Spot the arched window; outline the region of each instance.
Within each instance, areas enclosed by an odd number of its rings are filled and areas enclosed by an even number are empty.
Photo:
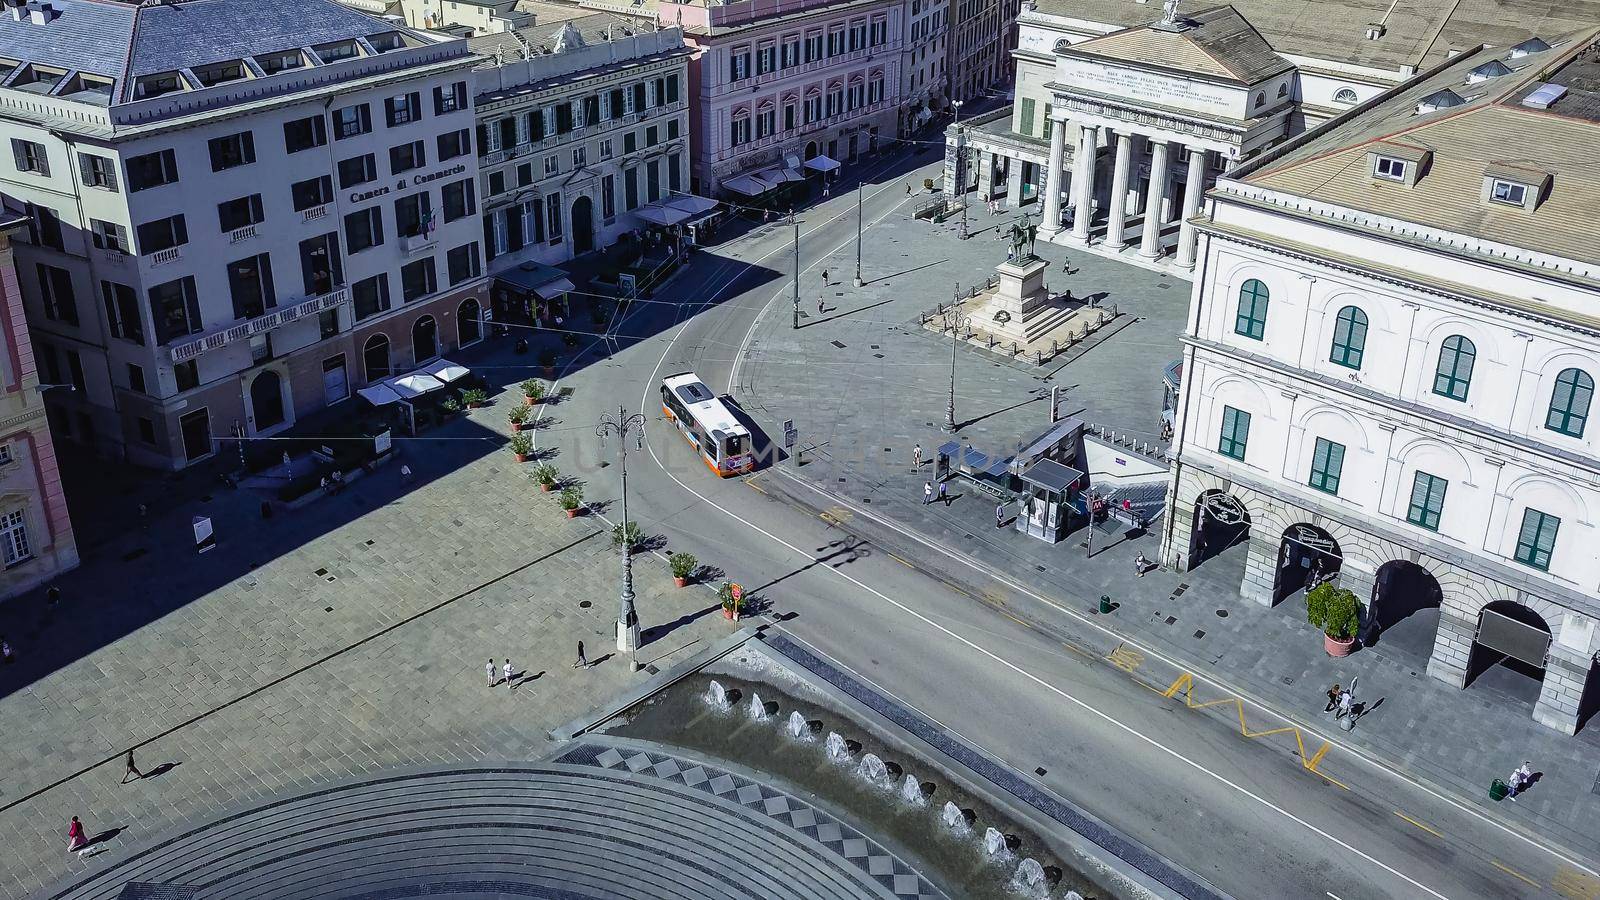
[[[389,354],[389,340],[386,335],[379,333],[372,336],[365,342],[363,350],[363,358],[366,381],[371,382],[387,377],[390,373]]]
[[[1277,92],[1277,98],[1282,98],[1288,95],[1288,83],[1281,83]]]
[[[1585,372],[1576,368],[1568,368],[1559,373],[1552,393],[1545,428],[1573,437],[1582,437],[1586,426],[1587,416],[1594,393],[1594,380]]]
[[[1263,94],[1257,94],[1254,99],[1253,106],[1254,109],[1260,109],[1263,107],[1265,98]]]
[[[1358,95],[1352,88],[1341,88],[1334,94],[1333,98],[1334,102],[1348,104],[1353,104],[1358,102]]]
[[[1368,328],[1368,319],[1360,309],[1354,306],[1346,306],[1338,312],[1329,359],[1335,364],[1354,369],[1361,368],[1365,342]]]
[[[1433,393],[1460,401],[1466,401],[1476,355],[1474,343],[1462,335],[1453,335],[1445,339],[1441,347],[1437,365]]]
[[[1241,286],[1235,326],[1236,333],[1256,340],[1263,340],[1269,297],[1269,292],[1264,283],[1256,279],[1249,279]]]

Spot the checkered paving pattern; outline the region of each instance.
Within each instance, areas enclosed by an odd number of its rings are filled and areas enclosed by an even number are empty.
[[[945,900],[945,895],[889,851],[858,830],[798,798],[714,766],[675,757],[659,750],[644,751],[633,748],[584,743],[561,755],[556,762],[590,766],[669,781],[737,803],[777,825],[798,831],[818,842],[897,896],[917,900]]]

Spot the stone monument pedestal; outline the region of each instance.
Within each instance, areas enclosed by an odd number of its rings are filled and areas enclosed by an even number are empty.
[[[1049,264],[1043,259],[1029,258],[1021,260],[1004,262],[996,267],[999,277],[999,286],[972,316],[972,327],[991,333],[1001,341],[1027,345],[1044,337],[1071,315],[1071,310],[1061,303],[1053,301],[1043,280]]]

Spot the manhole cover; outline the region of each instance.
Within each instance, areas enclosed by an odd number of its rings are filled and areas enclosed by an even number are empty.
[[[579,602],[580,609],[587,609],[592,607],[592,602],[587,600]]]
[[[1194,631],[1193,637],[1197,639],[1202,639],[1205,635],[1205,631],[1201,630]]]
[[[1035,771],[1036,775],[1041,776],[1045,775],[1047,771],[1044,767],[1036,767]]]
[[[845,349],[846,345],[838,340],[834,340],[829,342],[834,346],[839,349]]]
[[[318,576],[325,576],[328,574],[328,570],[325,568],[320,568],[315,570],[314,574]]]
[[[373,546],[376,542],[368,538],[364,543],[367,546]]]
[[[328,606],[324,608],[325,613],[326,612],[331,612],[335,609],[331,606]]]
[[[1227,618],[1229,614],[1226,609],[1216,609],[1216,615],[1220,618]]]
[[[1177,621],[1176,617],[1169,616],[1165,618],[1165,624],[1172,625]]]

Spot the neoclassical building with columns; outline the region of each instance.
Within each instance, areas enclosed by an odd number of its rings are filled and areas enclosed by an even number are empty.
[[[1600,424],[1590,428],[1600,361],[1600,239],[1594,227],[1600,187],[1592,152],[1600,134],[1600,27],[1459,53],[1384,94],[1221,175],[1192,220],[1197,238],[1194,287],[1183,345],[1184,385],[1178,404],[1161,562],[1182,571],[1225,563],[1217,556],[1244,545],[1243,596],[1266,605],[1296,601],[1305,588],[1331,578],[1363,603],[1361,642],[1406,657],[1437,679],[1527,705],[1537,722],[1572,734],[1600,701],[1600,634]]]

